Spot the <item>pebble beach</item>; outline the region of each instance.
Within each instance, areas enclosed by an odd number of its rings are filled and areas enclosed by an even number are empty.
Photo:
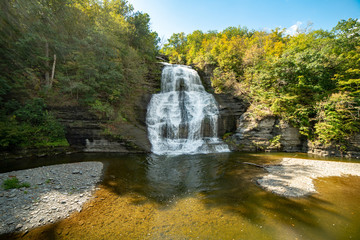
[[[100,162],[83,162],[79,163],[63,164],[10,172],[0,174],[0,182],[1,186],[6,179],[17,177],[20,183],[28,183],[29,187],[24,187],[17,189],[13,189],[5,190],[0,187],[0,234],[8,233],[16,231],[27,231],[33,228],[37,227],[58,221],[67,217],[72,213],[81,211],[83,204],[91,198],[97,184],[101,178],[103,170],[103,164]]]
[[[326,177],[351,175],[356,176],[360,176],[360,163],[337,162],[333,161],[326,161],[302,159],[290,158],[283,158],[280,164],[264,166],[268,173],[256,181],[260,186],[266,190],[285,197],[301,197],[312,194],[317,193],[316,189],[313,183],[314,179]]]

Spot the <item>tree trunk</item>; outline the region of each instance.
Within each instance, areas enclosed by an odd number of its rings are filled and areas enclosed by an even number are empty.
[[[263,165],[259,165],[254,163],[246,162],[241,162],[244,164],[254,166],[260,168],[265,168],[265,166]]]
[[[49,69],[49,46],[48,41],[45,41],[45,55],[46,59],[45,64],[45,86],[48,87],[50,82]]]
[[[49,84],[49,89],[51,89],[53,84],[54,76],[55,72],[56,60],[56,54],[54,54],[54,59],[53,63],[52,70],[51,78]]]

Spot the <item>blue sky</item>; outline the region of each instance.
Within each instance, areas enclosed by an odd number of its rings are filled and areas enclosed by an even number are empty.
[[[339,20],[351,18],[360,18],[360,0],[128,0],[129,3],[133,5],[136,11],[140,11],[149,14],[151,19],[151,28],[159,34],[159,37],[167,39],[174,33],[184,32],[187,34],[199,29],[205,32],[212,30],[216,30],[220,31],[230,26],[245,26],[251,29],[259,30],[268,29],[273,29],[277,27],[286,28],[290,31],[295,30],[296,26],[305,27],[308,22],[313,22],[312,29],[325,29],[330,30],[336,25]]]

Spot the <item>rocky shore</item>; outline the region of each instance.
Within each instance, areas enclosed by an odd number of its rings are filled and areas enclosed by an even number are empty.
[[[323,177],[340,176],[351,175],[356,176],[360,176],[360,163],[339,162],[314,160],[290,158],[284,158],[279,165],[268,165],[264,167],[269,173],[256,181],[264,189],[285,197],[301,197],[307,195],[312,194],[317,192],[313,183],[314,179]]]
[[[20,183],[28,183],[31,187],[24,187],[17,189],[4,190],[3,186],[0,189],[0,235],[6,233],[17,231],[26,231],[32,228],[54,222],[67,217],[72,213],[81,211],[83,204],[91,198],[92,194],[96,188],[96,184],[100,181],[104,165],[100,162],[80,162],[82,163],[63,164],[10,172],[0,174],[0,181],[1,187],[6,179],[17,177]]]

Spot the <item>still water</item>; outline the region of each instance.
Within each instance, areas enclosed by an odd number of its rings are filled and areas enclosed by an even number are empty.
[[[258,164],[275,164],[284,157],[309,158],[304,154],[266,154],[220,153],[201,155],[186,155],[169,157],[152,155],[90,154],[80,154],[25,160],[18,160],[14,162],[1,162],[0,167],[2,172],[54,164],[84,161],[100,161],[104,163],[104,177],[94,199],[85,205],[82,212],[73,214],[70,218],[56,223],[35,229],[27,233],[14,236],[2,236],[23,239],[325,239],[360,239],[360,178],[351,176],[326,178],[316,180],[316,187],[319,193],[305,198],[293,199],[284,198],[262,190],[256,183],[256,179],[267,173],[264,169],[244,164],[242,162],[250,162]]]

